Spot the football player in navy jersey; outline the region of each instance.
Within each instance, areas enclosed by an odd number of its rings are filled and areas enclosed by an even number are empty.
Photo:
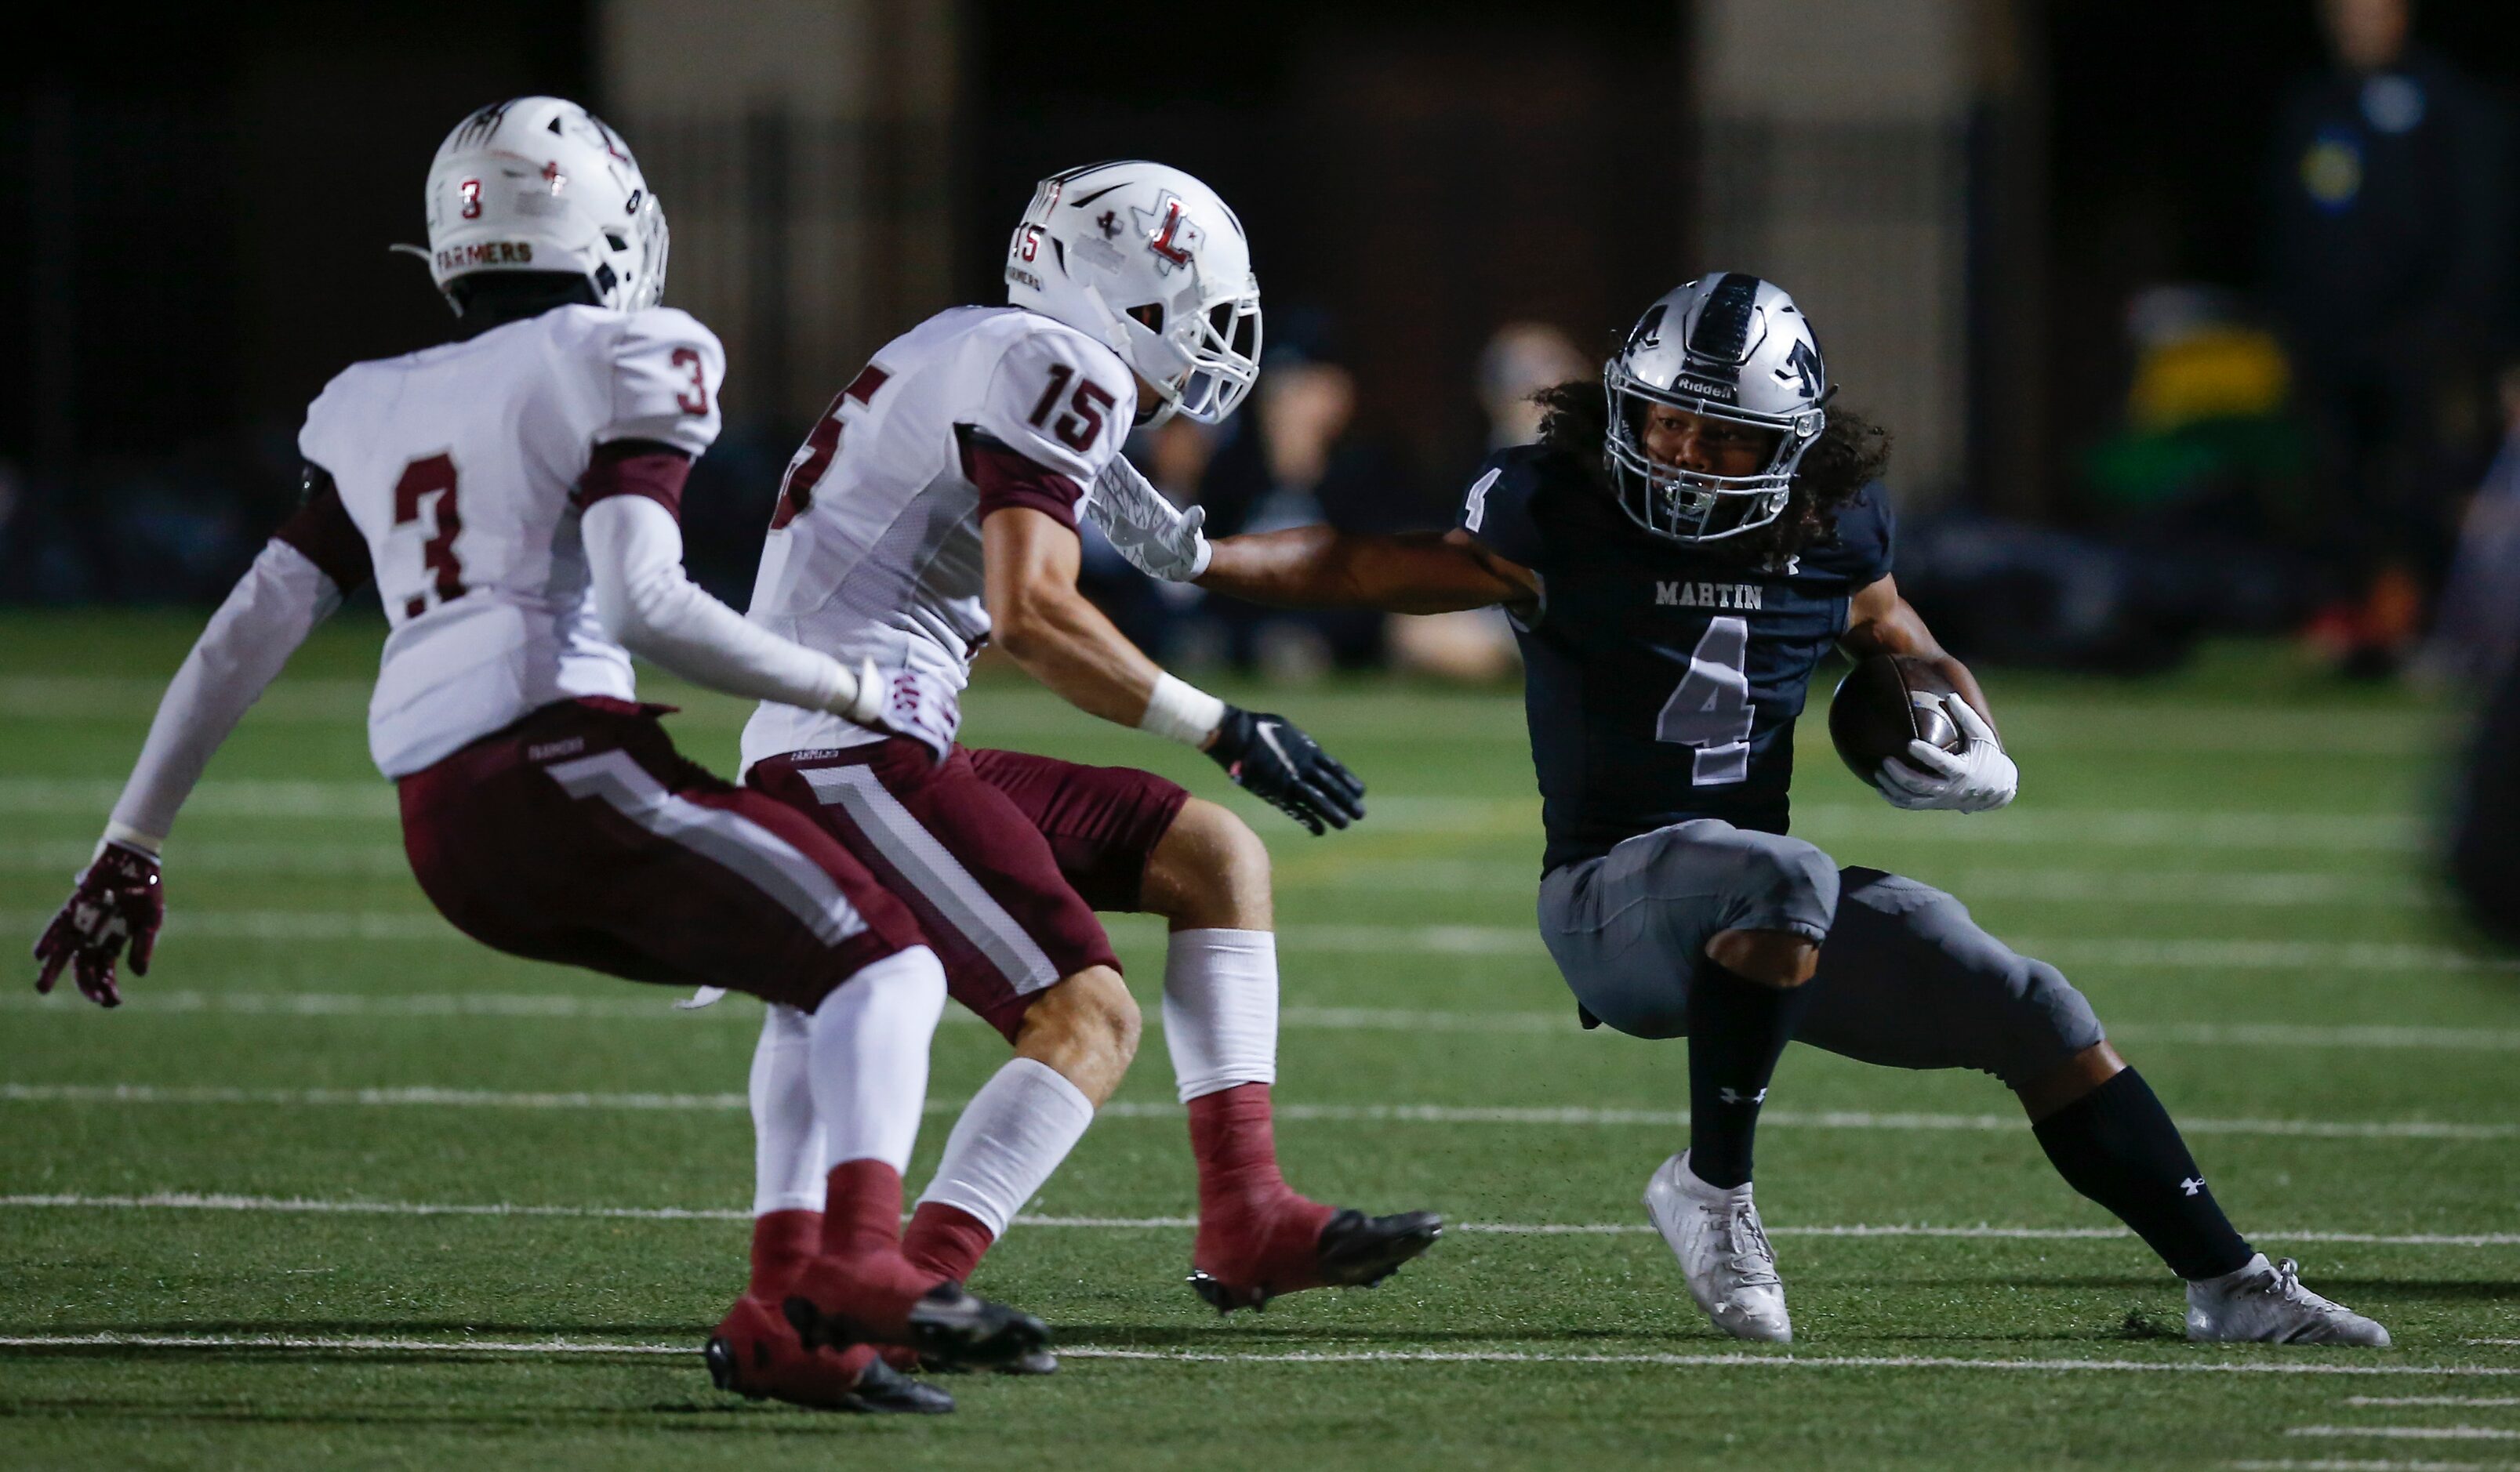
[[[1643,1199],[1697,1302],[1719,1327],[1745,1340],[1791,1339],[1781,1282],[1751,1197],[1753,1131],[1778,1055],[1791,1038],[1857,1059],[1909,1068],[1973,1067],[2015,1091],[2047,1154],[2071,1186],[2117,1214],[2187,1283],[2189,1338],[2387,1345],[2386,1329],[2303,1288],[2290,1260],[2270,1264],[2226,1220],[2162,1102],[2108,1043],[2089,1004],[2053,966],[2018,955],[1977,926],[1958,900],[1912,879],[1836,861],[1787,832],[1793,728],[1817,666],[1829,649],[1922,656],[1959,692],[1947,711],[1965,739],[1956,754],[1918,741],[1874,780],[1896,807],[1981,812],[2008,804],[2018,782],[1981,688],[1901,597],[1891,573],[1894,522],[1881,483],[1888,436],[1836,408],[1816,335],[1784,290],[1752,276],[1720,272],[1684,285],[1648,308],[1601,378],[1549,390],[1541,442],[1492,456],[1448,533],[1364,537],[1318,526],[1205,543],[1196,513],[1169,514],[1148,487],[1130,512],[1149,531],[1126,550],[1149,571],[1264,602],[1420,613],[1504,604],[1524,654],[1527,719],[1546,829],[1539,925],[1585,1019],[1639,1037],[1688,1039],[1691,1119],[1688,1146],[1652,1173]]]

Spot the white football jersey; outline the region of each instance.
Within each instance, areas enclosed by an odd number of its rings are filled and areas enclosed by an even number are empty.
[[[344,509],[368,545],[379,594],[391,625],[370,709],[371,755],[389,778],[409,774],[552,701],[580,696],[636,697],[630,657],[605,635],[594,607],[575,494],[596,446],[618,440],[659,441],[698,458],[717,437],[724,352],[714,335],[688,314],[670,307],[626,311],[571,305],[405,357],[355,364],[332,380],[311,407],[298,443],[306,461],[332,475]]]
[[[1003,506],[1029,506],[1074,524],[1098,476],[1128,434],[1136,413],[1136,379],[1109,347],[1049,317],[1013,307],[963,307],[942,312],[886,345],[832,404],[789,464],[747,614],[754,624],[855,667],[862,659],[922,673],[959,691],[990,626],[983,601],[982,517]],[[882,736],[832,715],[764,701],[742,733],[744,763],[794,750],[856,744]]]

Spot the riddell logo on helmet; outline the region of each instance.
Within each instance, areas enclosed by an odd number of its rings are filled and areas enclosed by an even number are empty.
[[[1734,385],[1697,377],[1684,373],[1676,379],[1672,388],[1677,391],[1726,403],[1737,403],[1737,390]]]
[[[474,267],[504,265],[527,265],[533,261],[531,243],[503,241],[472,244],[436,251],[437,269],[442,273],[452,273]]]

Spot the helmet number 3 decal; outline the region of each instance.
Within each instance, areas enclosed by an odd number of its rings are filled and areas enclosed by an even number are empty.
[[[482,213],[480,181],[476,178],[466,178],[459,183],[458,189],[462,201],[460,209],[461,217],[468,220],[479,218]]]
[[[1104,411],[1115,406],[1115,397],[1089,379],[1078,379],[1073,368],[1064,364],[1053,364],[1049,370],[1050,380],[1027,421],[1034,428],[1043,427],[1072,379],[1074,388],[1066,409],[1050,427],[1060,442],[1079,454],[1089,451],[1105,425]]]

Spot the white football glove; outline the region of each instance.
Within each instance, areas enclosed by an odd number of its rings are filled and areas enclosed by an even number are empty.
[[[1205,515],[1202,508],[1177,509],[1122,456],[1115,456],[1099,474],[1086,513],[1129,563],[1150,577],[1169,582],[1191,582],[1206,570],[1212,553],[1201,531]]]
[[[1910,811],[1944,810],[1971,813],[2001,809],[2017,794],[2019,777],[2016,764],[2002,748],[1991,727],[1965,699],[1952,694],[1943,698],[1942,706],[1965,738],[1960,753],[1949,753],[1922,741],[1912,741],[1905,759],[1894,758],[1884,763],[1874,781],[1876,786],[1893,806]]]

